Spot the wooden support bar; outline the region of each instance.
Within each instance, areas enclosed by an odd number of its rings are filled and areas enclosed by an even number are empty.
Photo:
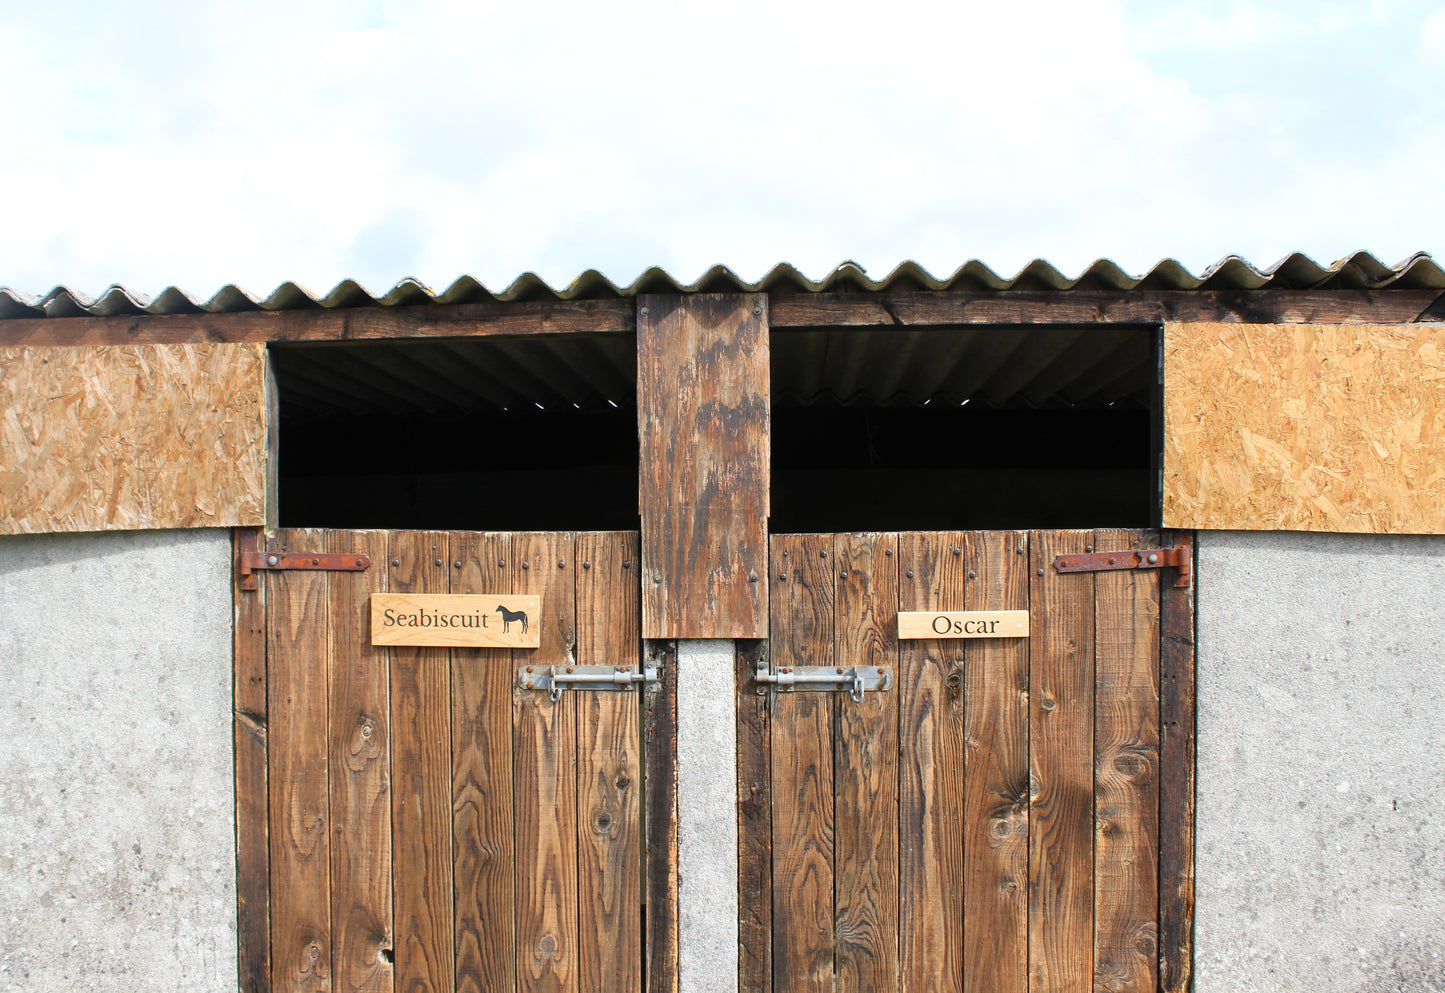
[[[647,657],[656,663],[661,684],[644,692],[646,712],[643,719],[646,780],[645,791],[647,900],[645,943],[645,993],[679,993],[678,842],[677,747],[677,642],[657,642],[646,647]]]
[[[768,654],[768,641],[760,639],[738,642],[736,660],[739,875],[739,993],[769,993],[772,989],[772,850],[771,719],[768,694],[758,694],[754,676],[760,664],[765,664]]]
[[[267,993],[270,989],[270,933],[267,769],[268,749],[265,583],[253,591],[242,591],[238,582],[233,586],[234,606],[233,732],[235,755],[236,804],[238,981],[240,993]],[[238,529],[233,533],[236,562],[244,552],[255,549],[260,538],[259,529]]]
[[[628,333],[635,329],[635,311],[631,300],[542,301],[527,302],[319,309],[206,314],[16,319],[0,321],[0,345],[43,345],[172,344],[210,342],[285,342],[505,336],[577,333]]]
[[[768,598],[767,539],[770,416],[768,319],[764,294],[700,294],[689,296],[642,296],[638,298],[638,411],[640,446],[639,498],[642,534],[643,635],[648,638],[754,638],[767,636]]]
[[[1196,772],[1195,588],[1179,589],[1165,583],[1161,590],[1161,739],[1160,744],[1159,817],[1159,988],[1166,993],[1184,993],[1192,988],[1193,976],[1195,874],[1194,851]],[[1165,531],[1163,544],[1175,544],[1191,532]]]
[[[924,291],[903,293],[775,295],[769,306],[771,328],[854,326],[886,326],[915,327],[933,325],[994,324],[1002,325],[1195,322],[1384,324],[1413,322],[1435,302],[1436,290],[1322,290],[1198,291],[1049,291],[1012,290],[997,292]]]

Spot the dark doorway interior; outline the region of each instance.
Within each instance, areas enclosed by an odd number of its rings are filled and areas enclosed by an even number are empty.
[[[280,402],[279,517],[284,527],[516,530],[630,530],[638,527],[634,336],[612,335],[313,345],[274,345],[271,349]]]
[[[774,332],[771,530],[776,533],[828,531],[1132,527],[1158,527],[1160,422],[1157,330],[1149,327],[974,327],[917,330],[897,328],[823,329]]]

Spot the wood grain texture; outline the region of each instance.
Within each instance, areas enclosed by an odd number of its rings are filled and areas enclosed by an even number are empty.
[[[512,742],[514,666],[511,649],[453,649],[451,653],[452,707],[452,824],[456,993],[514,990],[516,984]],[[513,572],[511,535],[494,533],[459,532],[451,534],[451,591],[463,594],[511,594]]]
[[[900,972],[903,990],[920,993],[955,993],[963,987],[963,827],[958,815],[963,803],[964,750],[963,641],[919,641],[900,642],[898,693],[900,709],[899,856],[900,920]],[[899,535],[900,610],[956,610],[964,608],[963,534],[954,532],[930,533],[907,532]]]
[[[833,991],[835,978],[833,699],[831,694],[810,692],[776,693],[773,701],[771,786],[774,798],[772,851],[773,855],[774,988],[780,992]],[[771,539],[771,564],[778,577],[771,606],[772,660],[776,671],[792,666],[829,666],[834,664],[834,564],[832,535],[783,535]]]
[[[1160,571],[1156,570],[1099,573],[1096,577],[1095,831],[1094,854],[1095,899],[1094,988],[1097,993],[1127,993],[1158,989],[1158,908],[1159,612]],[[1157,533],[1099,530],[1095,535],[1096,551],[1106,552],[1158,547]]]
[[[647,890],[645,953],[647,993],[679,993],[678,847],[677,748],[677,648],[675,641],[645,643],[645,653],[658,666],[659,685],[645,692],[644,738]]]
[[[739,985],[740,993],[769,993],[772,989],[772,805],[771,780],[771,718],[768,694],[756,692],[755,672],[768,659],[768,642],[760,639],[738,642],[736,656],[738,810]]]
[[[586,692],[578,694],[577,806],[579,901],[579,993],[641,990],[642,974],[640,919],[641,809],[640,692]],[[582,665],[625,666],[635,672],[641,660],[638,537],[635,532],[580,533],[576,540],[577,662]]]
[[[450,990],[454,981],[451,824],[450,670],[446,650],[439,648],[390,648],[393,793],[392,826],[396,989],[420,992]],[[440,593],[448,589],[449,541],[446,533],[397,532],[390,535],[387,564],[389,589],[395,592]]]
[[[202,344],[80,348],[0,347],[0,534],[206,527],[257,526],[266,524],[267,439],[264,347],[256,345]]]
[[[464,304],[341,308],[206,314],[18,319],[0,321],[0,345],[52,346],[234,342],[329,341],[574,333],[626,333],[634,330],[635,310],[629,299],[565,301],[545,300]]]
[[[1159,988],[1167,993],[1185,993],[1192,988],[1193,973],[1195,877],[1194,844],[1196,780],[1196,738],[1195,587],[1177,590],[1170,581],[1162,583],[1160,597],[1161,623],[1161,728],[1159,796],[1160,822],[1159,914],[1160,944]],[[1194,537],[1186,532],[1165,532],[1161,535],[1165,547]]]
[[[964,646],[965,751],[964,844],[964,988],[972,993],[1026,993],[1028,986],[1028,828],[1029,824],[1028,715],[1028,642],[1022,639],[975,641]],[[1028,534],[1015,532],[978,532],[965,535],[965,602],[969,611],[1028,610]]]
[[[835,694],[835,874],[837,991],[897,990],[898,986],[898,693],[891,692],[868,693],[860,703]],[[834,538],[836,602],[834,663],[841,666],[885,666],[897,674],[898,541],[893,534],[842,534]]]
[[[555,704],[546,694],[519,690],[514,691],[514,784],[518,990],[522,993],[567,993],[578,990],[577,713],[579,692],[568,691]],[[514,664],[565,665],[575,662],[576,628],[574,537],[571,533],[520,533],[513,536],[513,555],[522,568],[513,574],[513,592],[541,596],[541,645],[537,650],[514,652]]]
[[[267,993],[270,989],[270,864],[268,830],[267,761],[267,670],[266,583],[259,583],[256,591],[244,591],[233,581],[234,622],[233,627],[233,732],[236,790],[235,805],[237,890],[238,989],[243,993]],[[233,579],[239,576],[239,554],[245,549],[260,550],[260,530],[237,530],[233,536],[234,561]]]
[[[1029,966],[1031,993],[1070,993],[1089,988],[1093,979],[1094,907],[1093,870],[1094,574],[1055,574],[1051,563],[1057,554],[1081,553],[1094,542],[1090,532],[1035,532],[1030,535],[1032,636],[1030,666],[1030,754],[1032,789],[1030,809]]]
[[[639,296],[638,301],[638,401],[643,582],[643,634],[649,638],[754,638],[767,636],[768,604],[767,545],[770,416],[769,345],[765,295],[757,294],[696,294],[687,296]]]
[[[1403,323],[1414,321],[1431,306],[1438,294],[1435,290],[1358,291],[1354,290],[1168,291],[1010,290],[999,292],[930,291],[887,293],[804,293],[775,296],[770,305],[772,328],[844,326],[916,326],[962,324],[1025,325],[1047,323],[1060,324],[1198,322],[1232,322],[1292,324],[1331,323],[1348,324]]]
[[[1381,533],[1445,533],[1445,325],[1284,327],[1257,324],[1165,326],[1165,460],[1163,520],[1169,527]]]
[[[331,991],[332,933],[330,913],[330,863],[328,790],[328,574],[321,572],[282,572],[268,574],[268,681],[270,820],[272,990],[281,991]],[[324,548],[323,533],[290,529],[278,533],[272,547],[285,552]]]
[[[391,791],[389,676],[386,653],[369,645],[366,605],[371,592],[385,588],[387,540],[384,532],[333,531],[328,534],[326,551],[367,554],[374,564],[366,571],[328,573],[331,656],[329,671],[329,771],[332,849],[333,988],[338,991],[388,991],[392,990]]]

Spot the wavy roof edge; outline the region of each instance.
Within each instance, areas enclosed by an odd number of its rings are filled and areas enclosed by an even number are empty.
[[[757,282],[746,282],[725,266],[715,265],[688,285],[658,267],[649,268],[627,286],[619,286],[595,270],[586,270],[559,291],[533,272],[524,273],[498,294],[468,275],[460,277],[439,295],[414,278],[403,279],[379,298],[353,279],[346,279],[320,298],[294,282],[286,282],[261,299],[230,283],[202,303],[172,285],[152,299],[115,284],[94,298],[60,285],[41,298],[0,286],[0,319],[55,317],[189,314],[547,300],[622,299],[646,293],[748,292],[786,293],[1027,290],[1184,291],[1287,289],[1445,289],[1445,270],[1424,252],[1389,267],[1367,252],[1357,252],[1326,267],[1297,252],[1263,270],[1232,254],[1196,276],[1173,258],[1162,260],[1141,277],[1131,276],[1111,260],[1100,258],[1071,280],[1046,260],[1035,259],[1010,278],[1001,277],[979,260],[969,260],[947,278],[939,279],[915,262],[905,261],[880,280],[871,279],[859,264],[849,261],[838,266],[821,280],[811,280],[790,264],[779,263]]]

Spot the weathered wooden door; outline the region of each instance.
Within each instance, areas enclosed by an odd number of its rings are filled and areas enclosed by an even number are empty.
[[[788,993],[837,990],[918,993],[1181,989],[1187,984],[1192,900],[1192,594],[1156,570],[1060,575],[1051,566],[1057,554],[1159,546],[1158,532],[1075,531],[793,535],[772,538],[771,640],[739,652],[744,989]],[[899,641],[898,610],[1029,610],[1030,638]],[[795,666],[884,666],[894,675],[894,687],[853,700],[840,693],[760,691],[751,676],[759,663],[775,672]],[[1161,657],[1161,590],[1166,648]]]
[[[270,571],[257,593],[238,593],[237,710],[255,733],[237,735],[242,982],[249,989],[413,991],[628,991],[643,986],[643,719],[645,690],[541,692],[517,688],[518,666],[612,665],[636,668],[640,661],[638,560],[636,533],[457,533],[288,530],[269,540],[268,551],[366,553],[374,563],[366,572]],[[368,627],[368,597],[375,592],[540,594],[541,647],[529,650],[372,647]]]

